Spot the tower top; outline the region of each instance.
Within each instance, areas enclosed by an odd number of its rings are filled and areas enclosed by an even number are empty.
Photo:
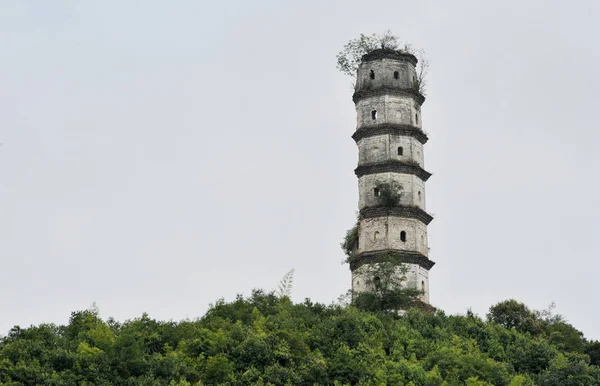
[[[385,95],[390,95],[405,96],[413,99],[419,107],[424,103],[425,98],[420,91],[419,86],[417,65],[418,61],[415,55],[400,50],[384,49],[377,49],[363,55],[360,63],[358,67],[353,98],[355,103],[362,99]]]
[[[415,66],[417,65],[418,61],[415,55],[409,53],[404,51],[399,50],[385,49],[376,49],[362,56],[362,63],[366,62],[371,61],[383,59],[389,59],[401,61],[406,61],[411,63]]]

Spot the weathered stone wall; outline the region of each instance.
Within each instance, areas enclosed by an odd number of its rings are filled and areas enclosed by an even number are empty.
[[[419,104],[411,97],[395,95],[383,95],[379,96],[373,96],[359,100],[355,105],[357,114],[357,129],[362,127],[376,125],[381,123],[406,124],[421,128],[422,126],[422,118]]]
[[[417,265],[415,268],[415,276],[417,279],[417,288],[424,290],[424,295],[420,299],[426,303],[429,303],[429,271]]]
[[[420,290],[424,290],[424,294],[421,298],[422,301],[429,303],[429,271],[415,264],[405,264],[408,269],[404,276],[403,286],[407,288],[415,288]],[[363,266],[352,272],[352,290],[356,292],[373,291],[373,278],[368,268]],[[399,266],[394,276],[397,281],[402,281],[402,273]],[[373,266],[377,267],[377,262]]]
[[[426,225],[416,219],[391,216],[384,217],[368,218],[360,220],[358,253],[377,251],[391,249],[411,251],[416,251],[428,257],[428,245]],[[401,232],[405,232],[405,241],[401,241]]]
[[[393,59],[380,59],[362,63],[359,67],[358,72],[356,86],[356,90],[369,89],[373,89],[385,86],[391,86],[399,88],[413,88],[416,75],[415,65],[407,61],[400,61]],[[398,79],[395,78],[394,73],[398,72]],[[373,71],[374,79],[371,79],[371,71]]]
[[[416,206],[424,210],[426,209],[425,200],[425,189],[424,182],[416,176],[408,174],[392,173],[380,173],[365,175],[359,178],[359,209],[366,207],[380,205],[380,199],[376,197],[374,189],[378,181],[387,182],[394,181],[398,183],[403,187],[400,204],[407,206]]]
[[[424,169],[423,145],[415,138],[404,136],[388,134],[375,136],[364,138],[358,141],[359,157],[359,164],[380,162],[388,160],[409,161],[417,162]],[[402,155],[399,154],[401,151]]]

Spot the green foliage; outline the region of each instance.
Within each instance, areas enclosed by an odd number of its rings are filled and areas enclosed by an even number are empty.
[[[357,218],[357,221],[353,227],[347,231],[345,236],[340,246],[344,252],[348,259],[353,257],[358,247],[359,237],[359,230],[360,222]],[[344,261],[347,262],[347,259]]]
[[[348,296],[354,306],[362,310],[373,312],[396,312],[411,305],[419,296],[423,295],[424,291],[404,285],[406,279],[407,267],[394,252],[390,252],[383,256],[381,263],[365,265],[361,267],[361,281],[362,279],[370,290],[353,293],[349,291]],[[347,257],[344,262],[349,263],[357,252],[360,221],[357,221],[354,227],[348,230],[341,246]],[[381,183],[375,184],[380,190],[380,198],[383,203],[394,204],[400,201],[402,187],[393,181],[392,183]]]
[[[409,44],[405,44],[402,49],[399,49],[400,43],[398,37],[394,36],[389,29],[381,34],[375,34],[367,35],[361,34],[358,38],[350,40],[337,55],[337,69],[344,74],[355,78],[357,70],[362,58],[362,56],[377,49],[390,50],[408,53],[415,52]]]
[[[564,351],[575,352],[583,352],[585,343],[582,332],[577,330],[570,324],[560,321],[561,322],[547,323],[544,327],[544,332],[549,342]]]
[[[491,310],[492,317],[512,325],[507,329],[493,320],[485,321],[473,314],[449,316],[440,311],[427,313],[410,308],[402,317],[394,313],[368,312],[354,307],[326,306],[306,300],[298,305],[274,294],[255,290],[249,298],[239,296],[232,302],[219,301],[200,319],[177,322],[160,322],[146,315],[121,323],[102,320],[94,310],[74,312],[67,326],[44,324],[27,328],[15,327],[0,339],[0,384],[9,386],[38,385],[163,385],[181,386],[202,385],[425,385],[429,386],[480,385],[530,386],[535,385],[600,385],[600,370],[590,358],[597,358],[599,342],[588,342],[561,318],[549,317],[513,302]],[[539,328],[530,333],[527,318],[532,317]]]
[[[487,316],[489,321],[497,323],[506,328],[512,328],[525,333],[525,332],[535,336],[543,335],[549,343],[562,350],[562,351],[583,353],[585,348],[589,346],[583,338],[583,333],[567,323],[561,315],[553,315],[554,304],[551,304],[547,310],[539,311],[531,310],[524,304],[512,299],[498,303],[491,307]]]
[[[295,270],[293,269],[286,273],[280,282],[278,286],[277,296],[281,297],[290,297],[293,285],[293,278]]]
[[[358,68],[364,55],[378,49],[388,50],[411,54],[416,56],[418,61],[416,71],[416,78],[413,83],[413,87],[422,94],[425,95],[426,83],[426,79],[429,68],[429,61],[425,58],[423,50],[415,50],[410,44],[406,43],[400,48],[401,44],[398,37],[392,34],[390,29],[381,34],[377,34],[367,35],[361,34],[358,38],[350,40],[336,56],[337,62],[337,69],[344,74],[349,76],[355,81]]]
[[[378,39],[376,33],[369,36],[361,34],[359,38],[351,40],[346,44],[337,56],[337,69],[346,75],[347,75],[355,79],[357,70],[363,55],[378,48]]]
[[[565,386],[588,385],[597,385],[600,380],[598,377],[598,369],[591,369],[584,360],[580,357],[572,355],[560,353],[552,360],[548,369],[542,373],[538,379],[539,384],[547,386]]]
[[[382,262],[374,264],[363,265],[360,269],[360,276],[370,290],[353,294],[352,304],[362,310],[373,312],[390,312],[394,313],[402,309],[408,308],[418,297],[423,295],[423,291],[406,285],[406,274],[408,271],[408,267],[400,262],[400,258],[394,252],[390,252],[382,257]]]
[[[585,354],[586,354],[590,357],[590,361],[592,365],[600,366],[600,342],[596,341],[592,341],[590,342],[586,342],[584,349]]]
[[[403,195],[403,186],[395,180],[391,180],[389,181],[375,181],[375,188],[379,191],[378,199],[379,203],[383,206],[387,207],[391,207],[398,206]]]
[[[534,334],[540,331],[540,322],[534,312],[529,309],[526,305],[513,299],[511,299],[499,303],[491,307],[487,316],[488,320],[499,324],[506,328],[513,328],[521,332],[529,332]]]

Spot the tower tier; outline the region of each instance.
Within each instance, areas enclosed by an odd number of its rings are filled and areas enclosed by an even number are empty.
[[[418,253],[428,257],[429,251],[427,240],[427,225],[419,219],[389,215],[378,217],[360,219],[359,226],[359,233],[357,255],[385,250],[397,250]]]
[[[396,172],[384,172],[378,173],[366,174],[359,177],[359,210],[369,207],[375,207],[384,205],[381,200],[380,184],[391,182],[402,189],[398,192],[399,195],[398,206],[415,207],[425,211],[425,185],[423,180],[416,175]]]

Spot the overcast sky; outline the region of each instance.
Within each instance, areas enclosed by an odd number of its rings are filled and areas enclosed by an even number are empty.
[[[1,0],[0,15],[0,336],[14,325],[27,326],[43,322],[66,323],[71,311],[85,309],[96,301],[102,316],[125,320],[147,313],[162,320],[200,317],[219,298],[230,300],[255,288],[274,289],[287,270],[296,269],[292,299],[330,303],[350,287],[350,273],[339,244],[357,211],[356,146],[350,137],[357,125],[349,79],[335,70],[335,56],[349,39],[389,29],[403,40],[425,50],[431,65],[422,122],[431,139],[425,147],[426,169],[435,174],[427,183],[427,207],[436,217],[429,227],[430,257],[436,264],[431,271],[431,303],[449,313],[464,313],[470,308],[482,317],[495,302],[515,298],[538,310],[551,304],[589,338],[599,339],[600,204],[599,189],[600,2],[592,0],[566,1],[239,1],[67,1]]]

